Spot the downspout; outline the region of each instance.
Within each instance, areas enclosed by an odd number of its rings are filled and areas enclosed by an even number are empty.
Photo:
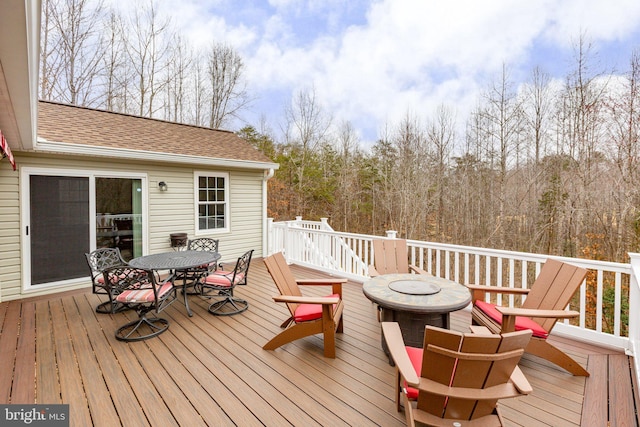
[[[262,196],[262,207],[263,211],[262,220],[263,227],[262,242],[262,253],[263,257],[269,256],[268,250],[268,246],[269,230],[267,218],[267,181],[273,177],[275,172],[276,171],[272,168],[264,171],[263,181]]]

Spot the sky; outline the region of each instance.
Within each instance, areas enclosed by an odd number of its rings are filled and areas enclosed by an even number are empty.
[[[284,110],[296,93],[313,90],[323,110],[332,115],[336,124],[348,120],[356,130],[363,145],[369,145],[377,139],[386,125],[397,123],[410,112],[419,117],[431,117],[440,104],[452,107],[460,123],[478,102],[480,93],[499,77],[505,65],[515,83],[526,82],[535,66],[556,78],[564,79],[575,65],[575,48],[581,34],[591,43],[603,70],[622,72],[627,70],[632,51],[640,48],[640,0],[267,0],[157,0],[159,12],[168,14],[180,33],[195,45],[206,45],[213,41],[229,43],[244,59],[247,88],[254,100],[242,117],[244,121],[257,127],[262,116],[274,129],[284,122]]]

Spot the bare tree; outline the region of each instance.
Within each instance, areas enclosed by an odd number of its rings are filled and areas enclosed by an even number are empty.
[[[553,106],[552,91],[550,87],[550,76],[538,67],[535,67],[532,73],[530,83],[524,87],[525,96],[523,109],[525,113],[526,124],[529,131],[530,138],[533,139],[534,155],[535,162],[539,163],[542,155],[545,153],[545,143],[547,135],[549,131],[549,121]]]
[[[520,137],[523,127],[523,117],[521,103],[515,91],[506,66],[503,65],[501,77],[492,84],[489,90],[484,96],[486,104],[483,110],[486,125],[485,129],[486,133],[487,153],[492,165],[498,172],[498,205],[494,231],[500,238],[499,244],[503,248],[507,237],[507,231],[503,226],[503,221],[506,220],[507,182],[510,163],[515,157],[520,147]]]
[[[41,95],[48,98],[54,97],[59,100],[73,104],[92,106],[97,96],[93,89],[94,83],[97,79],[100,72],[101,60],[103,53],[103,45],[100,32],[103,5],[102,1],[78,0],[45,0],[44,36],[42,46],[41,61]]]
[[[437,200],[436,221],[436,235],[442,237],[446,232],[446,222],[447,216],[445,208],[445,202],[447,194],[449,190],[446,179],[448,174],[450,158],[452,154],[455,141],[455,117],[453,111],[444,105],[440,105],[436,110],[435,117],[428,125],[427,130],[427,136],[430,144],[433,148],[433,156],[435,171],[435,191]]]
[[[112,9],[108,16],[105,34],[106,49],[103,57],[102,96],[102,101],[104,108],[110,111],[127,112],[127,71],[125,54],[124,49],[124,37],[122,31],[123,26],[121,22],[121,17]]]
[[[166,90],[165,111],[165,119],[177,122],[185,122],[187,110],[189,110],[187,105],[188,99],[188,80],[193,60],[193,56],[190,49],[181,37],[177,37],[170,49],[170,53],[168,61],[168,69],[166,74],[167,82],[165,86]]]
[[[125,44],[128,60],[132,70],[131,85],[129,89],[134,96],[133,102],[137,103],[135,113],[141,116],[153,117],[156,112],[162,107],[155,104],[156,98],[163,90],[167,80],[164,76],[168,64],[170,49],[170,41],[175,38],[170,26],[170,19],[160,20],[153,0],[149,0],[147,4],[134,12],[133,17],[123,24],[122,33],[127,35]]]
[[[242,79],[242,73],[244,65],[241,57],[233,48],[225,44],[215,43],[211,47],[207,57],[207,68],[210,86],[210,117],[209,126],[212,128],[220,128],[230,119],[237,116],[238,112],[249,104],[249,99],[245,84]]]
[[[324,112],[316,98],[315,89],[310,91],[301,91],[294,95],[291,105],[285,109],[285,121],[284,133],[292,164],[292,177],[291,183],[296,189],[297,200],[292,205],[304,213],[307,209],[312,191],[310,191],[314,184],[313,177],[309,168],[314,165],[313,161],[329,134],[331,128],[332,118]]]
[[[343,231],[353,231],[348,228],[350,216],[352,219],[351,223],[355,225],[357,212],[356,206],[361,195],[359,187],[357,158],[359,149],[359,141],[355,130],[350,122],[345,121],[340,124],[338,129],[337,140],[337,169],[338,173],[337,180],[337,189],[335,197],[334,212],[334,221]]]

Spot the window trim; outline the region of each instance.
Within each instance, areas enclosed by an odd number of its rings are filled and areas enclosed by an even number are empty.
[[[201,236],[202,235],[229,233],[231,228],[230,206],[231,202],[230,186],[229,181],[229,173],[225,172],[201,171],[194,171],[194,225],[195,235]],[[199,177],[216,178],[224,178],[224,190],[225,196],[224,207],[225,227],[223,228],[207,229],[199,229],[199,208],[200,204],[199,195]]]

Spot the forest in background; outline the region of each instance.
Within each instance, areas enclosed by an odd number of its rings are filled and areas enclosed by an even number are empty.
[[[284,123],[250,123],[236,131],[281,166],[269,182],[268,212],[276,220],[327,218],[336,230],[379,235],[395,229],[402,238],[621,262],[628,262],[627,252],[640,251],[640,202],[638,157],[640,149],[640,52],[629,52],[628,70],[614,72],[601,65],[585,34],[575,44],[571,70],[561,82],[540,69],[532,69],[528,83],[516,86],[506,63],[500,75],[487,82],[471,115],[460,124],[454,105],[442,105],[434,111],[409,111],[398,123],[381,123],[382,133],[370,148],[363,147],[351,123],[336,118],[319,103],[314,86],[296,93],[283,111]],[[40,97],[44,99],[214,128],[225,128],[250,107],[251,97],[244,82],[242,57],[230,46],[214,42],[201,52],[187,45],[172,28],[170,21],[159,18],[151,2],[126,14],[103,7],[99,0],[43,0],[40,79]]]

